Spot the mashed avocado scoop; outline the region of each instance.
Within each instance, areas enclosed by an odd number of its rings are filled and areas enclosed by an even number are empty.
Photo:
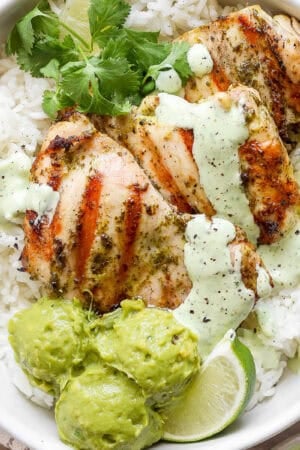
[[[184,390],[186,386],[199,369],[199,358],[197,337],[188,329],[179,323],[169,311],[156,308],[146,308],[142,300],[124,300],[121,304],[121,308],[112,313],[107,314],[97,321],[99,332],[96,338],[97,348],[102,359],[108,364],[125,373],[139,385],[150,398],[150,401],[158,407],[162,407],[169,403],[173,398],[179,396]]]
[[[29,308],[18,312],[9,322],[9,340],[14,350],[16,359],[31,381],[47,392],[58,394],[59,384],[69,376],[73,367],[80,364],[84,359],[89,341],[88,319],[87,312],[83,310],[79,302],[54,299],[43,298]]]
[[[55,415],[60,437],[65,443],[81,450],[139,450],[149,446],[160,439],[162,435],[162,421],[158,413],[154,412],[147,403],[141,388],[124,374],[112,368],[99,364],[90,366],[79,376],[70,380],[63,391],[59,400],[56,405]]]

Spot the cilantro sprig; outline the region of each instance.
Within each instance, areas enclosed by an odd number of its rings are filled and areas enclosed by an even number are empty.
[[[62,21],[51,9],[47,0],[41,0],[38,5],[18,22],[9,35],[6,46],[7,55],[16,54],[18,63],[22,69],[29,72],[35,77],[43,77],[52,78],[56,85],[55,90],[48,90],[44,92],[43,109],[50,117],[55,118],[58,111],[66,107],[76,107],[80,112],[108,115],[127,114],[133,104],[139,104],[143,96],[155,89],[155,82],[160,72],[172,66],[178,73],[184,85],[192,72],[187,61],[187,52],[190,46],[186,43],[177,43],[159,42],[159,33],[134,31],[123,26],[130,11],[130,7],[124,0],[90,0],[88,13],[91,42],[87,42],[78,32]]]

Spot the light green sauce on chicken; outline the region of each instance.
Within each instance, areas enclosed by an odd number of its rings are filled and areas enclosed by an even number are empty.
[[[33,210],[38,214],[38,218],[46,214],[51,222],[59,198],[59,193],[52,190],[51,187],[45,184],[41,185],[36,183],[31,183],[29,179],[31,160],[24,153],[19,152],[6,159],[0,161],[0,226],[5,226],[9,223],[20,223],[22,220],[22,215],[27,210]]]
[[[196,76],[201,77],[211,72],[213,68],[213,61],[209,52],[206,46],[200,43],[192,45],[187,54],[187,59],[190,67]]]
[[[228,244],[234,239],[236,234],[234,225],[224,219],[214,218],[210,221],[203,215],[198,215],[189,222],[186,229],[186,236],[187,242],[184,250],[185,264],[193,285],[192,289],[186,300],[174,312],[176,319],[193,330],[199,337],[199,351],[201,356],[206,357],[228,329],[237,327],[247,317],[254,305],[255,296],[253,291],[246,288],[243,282],[240,269],[241,255],[238,246],[229,248]]]
[[[225,218],[242,227],[252,242],[256,242],[259,235],[259,229],[255,223],[249,206],[249,202],[244,191],[241,180],[238,150],[248,137],[248,132],[243,111],[242,99],[238,105],[232,103],[228,96],[223,103],[216,98],[211,98],[198,104],[192,104],[179,97],[166,94],[159,94],[160,103],[156,110],[156,116],[160,122],[188,129],[192,129],[194,133],[193,154],[199,170],[201,183],[218,216]]]
[[[258,248],[258,252],[270,273],[276,289],[289,288],[297,286],[300,282],[300,220],[298,220],[294,227],[284,236],[277,242],[271,245],[263,245]]]

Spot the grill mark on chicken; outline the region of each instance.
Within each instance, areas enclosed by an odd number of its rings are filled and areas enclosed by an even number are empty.
[[[194,140],[194,134],[193,130],[189,130],[180,128],[178,130],[182,138],[186,148],[190,155],[193,156],[193,150],[192,152]]]
[[[164,188],[170,193],[171,203],[178,208],[179,211],[183,213],[192,213],[193,209],[179,190],[172,174],[164,164],[160,156],[159,152],[157,148],[149,136],[146,130],[142,130],[142,137],[146,146],[148,151],[152,153],[151,165],[152,171],[155,175],[160,185]]]
[[[239,15],[238,19],[242,27],[242,29],[248,41],[252,46],[256,46],[259,43],[261,31],[253,26],[248,17],[244,15]]]
[[[52,247],[53,246],[49,245],[51,241],[50,236],[51,235],[47,233],[44,237],[43,228],[48,226],[48,222],[47,218],[38,221],[38,215],[35,211],[29,210],[25,213],[25,217],[24,232],[25,230],[28,245],[30,246],[33,252],[41,255],[47,261],[51,261],[52,251]],[[27,270],[28,264],[28,254],[25,247],[22,253],[22,261],[23,265]]]
[[[64,171],[59,189],[60,199],[52,225],[43,219],[39,224],[36,213],[27,212],[23,229],[26,235],[24,261],[27,257],[26,267],[30,274],[43,282],[50,295],[63,294],[66,299],[76,296],[84,302],[91,301],[84,296],[86,292],[92,294],[94,307],[101,312],[106,312],[116,307],[122,298],[141,296],[148,304],[163,307],[174,308],[184,301],[192,287],[184,263],[185,225],[192,217],[188,214],[180,215],[166,202],[153,186],[149,179],[128,151],[103,134],[97,133],[85,117],[78,114],[75,119],[71,116],[72,123],[68,122],[57,123],[49,132],[47,143],[58,128],[65,137],[76,134],[82,136],[82,129],[88,129],[93,131],[91,139],[84,139],[74,153],[72,166],[62,164]],[[33,176],[38,182],[47,182],[55,168],[49,158],[39,158],[40,165],[36,164]],[[251,255],[255,252],[245,239],[237,243],[239,252]],[[248,281],[256,288],[256,269],[252,263],[247,272]],[[48,153],[48,148],[45,144],[40,151]],[[255,254],[257,264],[262,265],[260,258]],[[248,258],[245,257],[244,262],[246,272]],[[64,152],[59,153],[64,161]]]
[[[57,209],[50,225],[49,224],[49,220],[47,216],[43,216],[42,218],[38,218],[38,214],[34,211],[30,210],[26,211],[24,225],[24,231],[26,235],[27,245],[25,246],[21,256],[21,260],[24,268],[28,269],[29,265],[30,254],[27,252],[30,247],[30,253],[43,259],[50,264],[55,253],[55,244],[54,240],[61,230],[61,223],[59,213]]]
[[[247,163],[247,167],[243,172],[242,181],[247,192],[251,182],[253,191],[264,191],[264,205],[257,204],[257,197],[249,195],[255,222],[260,226],[260,232],[259,243],[270,244],[282,236],[282,231],[285,227],[286,216],[288,208],[295,206],[299,203],[299,196],[298,187],[295,181],[286,173],[283,158],[282,148],[277,141],[264,144],[251,139],[239,148],[239,154],[243,161]]]
[[[135,250],[134,245],[137,235],[142,213],[142,195],[148,190],[148,185],[142,186],[136,184],[131,187],[129,197],[126,202],[125,208],[123,238],[123,246],[118,277],[117,278],[119,287],[125,286],[124,285],[127,275],[135,255]],[[118,295],[118,300],[121,301],[127,295],[121,291]]]
[[[84,279],[86,265],[90,255],[91,250],[94,240],[97,226],[97,222],[99,211],[99,206],[102,187],[102,182],[103,178],[102,174],[98,172],[89,178],[82,200],[81,210],[77,227],[77,235],[76,244],[77,248],[76,263],[76,267],[75,271],[76,275],[76,281],[80,284]]]
[[[134,108],[132,114],[119,117],[111,117],[93,116],[92,120],[96,127],[127,148],[134,156],[136,160],[150,179],[153,185],[163,196],[168,202],[175,206],[180,213],[192,213],[200,211],[213,216],[214,210],[201,185],[199,178],[199,173],[192,154],[193,138],[193,130],[182,129],[164,125],[160,126],[153,117],[155,109],[159,104],[159,97],[150,96],[145,98],[139,108]],[[173,176],[169,183],[169,175]]]
[[[213,60],[213,69],[211,73],[210,72],[210,76],[213,82],[220,92],[221,91],[227,91],[231,83],[227,76],[225,72],[220,65],[219,66],[215,60]]]
[[[215,98],[226,104],[242,104],[249,133],[249,137],[245,145],[239,150],[240,168],[240,174],[254,219],[260,230],[259,244],[269,244],[275,242],[289,229],[295,215],[299,200],[298,186],[295,180],[287,151],[280,138],[275,123],[255,90],[244,86],[228,89],[227,94],[221,93],[215,94]],[[125,125],[116,118],[112,119],[113,127],[106,118],[101,127],[117,140],[119,135],[126,132],[127,140],[125,144],[134,155],[138,154],[141,147],[147,156],[147,147],[151,150],[152,159],[156,162],[155,169],[151,166],[147,158],[139,158],[139,164],[150,176],[154,186],[157,184],[160,189],[159,168],[159,158],[164,154],[165,164],[180,187],[181,194],[185,199],[189,200],[195,211],[211,216],[216,213],[201,185],[201,175],[202,167],[198,167],[194,160],[192,152],[192,132],[187,129],[182,130],[178,127],[169,128],[166,134],[160,132],[166,124],[158,122],[155,117],[155,110],[158,104],[157,98],[147,97],[139,109],[134,111],[127,119],[129,123],[140,123],[143,117],[143,123],[134,133]],[[174,142],[174,135],[177,141],[181,141],[183,145],[176,147],[177,154],[174,159],[174,153],[170,147],[168,151],[164,151],[166,143]],[[174,203],[167,187],[161,191],[167,201]],[[143,127],[147,127],[148,139],[145,143]],[[188,177],[192,173],[196,174],[191,183]],[[156,157],[152,152],[153,145],[156,150]],[[261,152],[256,159],[257,147]],[[257,142],[258,147],[253,146],[250,142]],[[203,201],[192,202],[196,197]],[[168,136],[173,135],[173,141]]]
[[[62,155],[64,150],[61,147],[60,149],[53,147],[49,146],[45,152],[40,152],[33,163],[31,171],[34,174],[37,166],[38,168],[41,164],[43,159],[49,157],[51,161],[51,173],[47,181],[47,183],[54,191],[58,191],[61,183],[62,171],[62,166],[63,162]]]

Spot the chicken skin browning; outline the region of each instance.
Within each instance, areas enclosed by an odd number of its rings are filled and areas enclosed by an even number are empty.
[[[272,18],[258,6],[252,6],[219,19],[209,24],[186,33],[178,39],[192,44],[201,43],[207,47],[212,57],[214,64],[212,72],[201,78],[194,77],[190,79],[185,88],[185,96],[188,101],[195,102],[218,91],[226,91],[230,85],[242,84],[256,89],[272,115],[282,138],[288,141],[288,127],[293,124],[299,131],[300,114],[300,27],[296,19],[280,16]]]
[[[27,211],[24,226],[26,242],[23,254],[23,264],[33,277],[39,279],[52,294],[63,295],[70,298],[75,295],[83,301],[92,301],[95,308],[102,312],[112,310],[123,298],[140,296],[149,304],[170,308],[174,308],[184,301],[192,287],[184,263],[185,223],[192,217],[188,214],[180,215],[162,197],[128,151],[106,136],[97,132],[89,120],[77,112],[66,119],[53,125],[32,168],[32,181],[48,184],[60,193],[60,200],[51,224],[45,215],[40,221],[34,211]],[[257,267],[262,265],[261,260],[239,229],[235,241],[230,244],[233,253],[239,250],[242,255],[241,273],[247,287],[256,291]]]
[[[175,206],[180,213],[204,212],[209,216],[214,215],[214,210],[207,197],[200,183],[198,169],[192,156],[193,136],[193,131],[174,127],[158,122],[155,116],[155,110],[159,103],[159,97],[150,96],[145,98],[140,107],[133,110],[132,114],[126,116],[110,117],[93,116],[92,120],[96,127],[130,150],[139,164],[144,170],[154,185],[168,202]]]
[[[239,149],[240,167],[240,176],[254,219],[260,230],[259,243],[268,244],[278,241],[294,222],[299,204],[299,190],[293,174],[287,151],[280,138],[275,123],[255,90],[242,86],[230,89],[225,93],[218,93],[214,96],[221,102],[230,106],[242,101],[250,137]],[[97,127],[128,148],[145,171],[155,187],[159,190],[166,200],[174,205],[179,212],[202,212],[211,217],[215,212],[214,207],[209,200],[201,184],[201,167],[198,169],[193,157],[193,130],[175,128],[158,122],[155,116],[155,110],[159,103],[159,97],[152,96],[145,99],[141,106],[127,117],[105,118],[97,117],[93,119]]]
[[[35,224],[35,212],[27,212],[25,226],[27,240],[23,257],[25,264],[30,272],[57,291],[65,294],[92,297],[101,311],[108,311],[118,304],[120,300],[128,297],[141,296],[150,303],[159,306],[174,307],[183,301],[190,289],[190,282],[183,263],[184,231],[185,221],[176,214],[155,190],[130,153],[106,136],[97,132],[85,117],[75,114],[68,122],[64,121],[53,126],[33,166],[32,174],[35,181],[49,184],[60,191],[60,200],[52,224],[42,221]]]

